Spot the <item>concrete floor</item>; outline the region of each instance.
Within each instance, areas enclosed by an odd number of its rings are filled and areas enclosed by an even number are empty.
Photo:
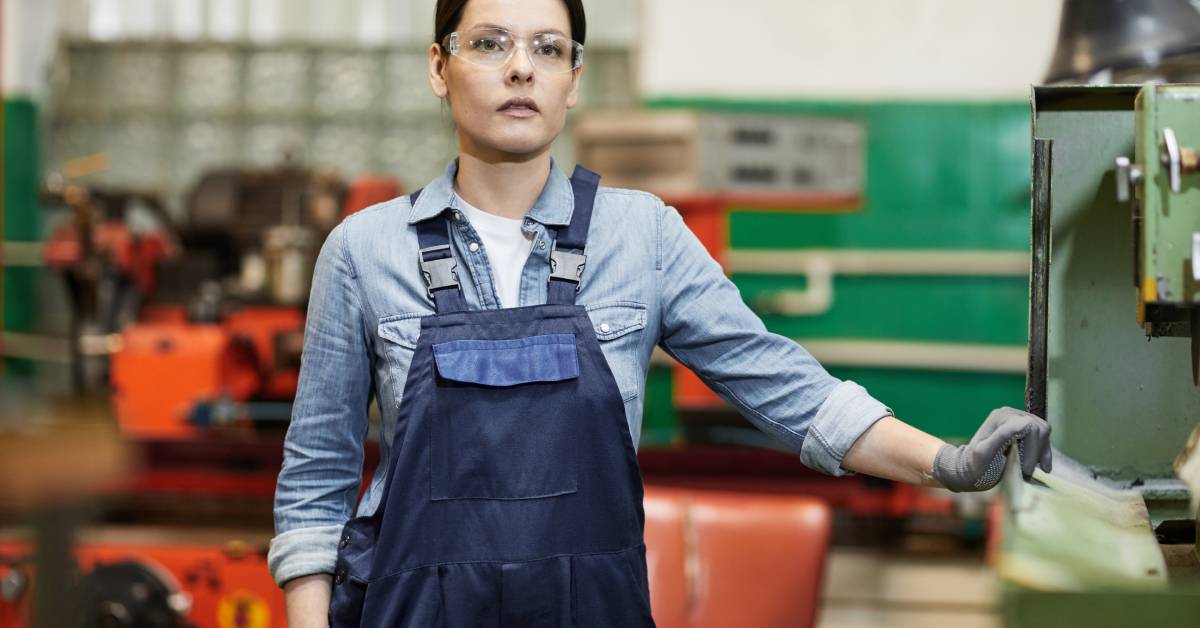
[[[871,549],[833,548],[825,576],[821,610],[818,623],[819,628],[859,628],[885,626],[892,628],[998,628],[1000,624],[996,605],[998,586],[994,575],[977,554],[948,554],[926,555]]]

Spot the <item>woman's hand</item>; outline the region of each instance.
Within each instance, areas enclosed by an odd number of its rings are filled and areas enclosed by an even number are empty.
[[[932,465],[932,475],[939,483],[953,491],[977,491],[990,489],[998,483],[1007,462],[1005,453],[1011,443],[1016,442],[1024,477],[1030,478],[1038,465],[1046,472],[1051,471],[1052,453],[1049,441],[1050,429],[1048,422],[1031,414],[1004,406],[992,412],[968,444],[956,446],[945,444],[939,450]]]
[[[294,578],[284,583],[287,624],[290,628],[327,628],[329,621],[329,611],[332,583],[332,576],[323,573]]]

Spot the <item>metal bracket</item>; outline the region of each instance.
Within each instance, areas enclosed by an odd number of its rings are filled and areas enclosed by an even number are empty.
[[[1192,266],[1193,280],[1200,282],[1200,232],[1194,232],[1192,235]]]
[[[1133,195],[1133,188],[1142,181],[1142,170],[1140,166],[1133,164],[1129,158],[1124,156],[1120,156],[1115,159],[1116,169],[1115,177],[1116,187],[1116,194],[1118,202],[1128,202]]]
[[[557,250],[557,242],[550,255],[551,269],[549,280],[557,279],[574,282],[576,286],[576,291],[580,290],[582,277],[586,263],[586,254]]]
[[[424,256],[428,253],[451,249],[449,245],[440,245],[419,250],[422,274],[427,286],[427,294],[432,301],[433,297],[433,291],[445,288],[459,286],[456,269],[457,264],[453,256],[427,261]]]
[[[1179,145],[1173,129],[1167,127],[1163,127],[1163,135],[1164,151],[1162,157],[1162,164],[1168,168],[1168,176],[1170,191],[1178,194],[1181,190],[1182,162],[1182,157]]]

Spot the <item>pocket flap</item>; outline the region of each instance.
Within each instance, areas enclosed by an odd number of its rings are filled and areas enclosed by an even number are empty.
[[[551,334],[514,339],[492,340],[461,340],[438,343],[432,346],[436,366],[440,375],[449,380],[493,386],[509,386],[526,383],[560,381],[579,377],[575,334]]]
[[[633,331],[645,328],[647,319],[647,310],[645,305],[637,302],[629,301],[614,301],[588,305],[586,309],[591,321],[598,340],[607,341],[615,339]]]
[[[406,313],[381,318],[377,327],[378,336],[383,339],[392,342],[409,349],[415,349],[420,334],[422,314],[412,313]]]

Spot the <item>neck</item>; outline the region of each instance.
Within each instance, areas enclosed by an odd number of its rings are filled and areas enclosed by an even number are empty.
[[[550,162],[549,146],[539,152],[516,160],[506,159],[488,160],[469,151],[460,151],[458,167],[455,182],[457,191],[470,205],[503,217],[517,219],[524,217],[540,195],[549,176]]]

